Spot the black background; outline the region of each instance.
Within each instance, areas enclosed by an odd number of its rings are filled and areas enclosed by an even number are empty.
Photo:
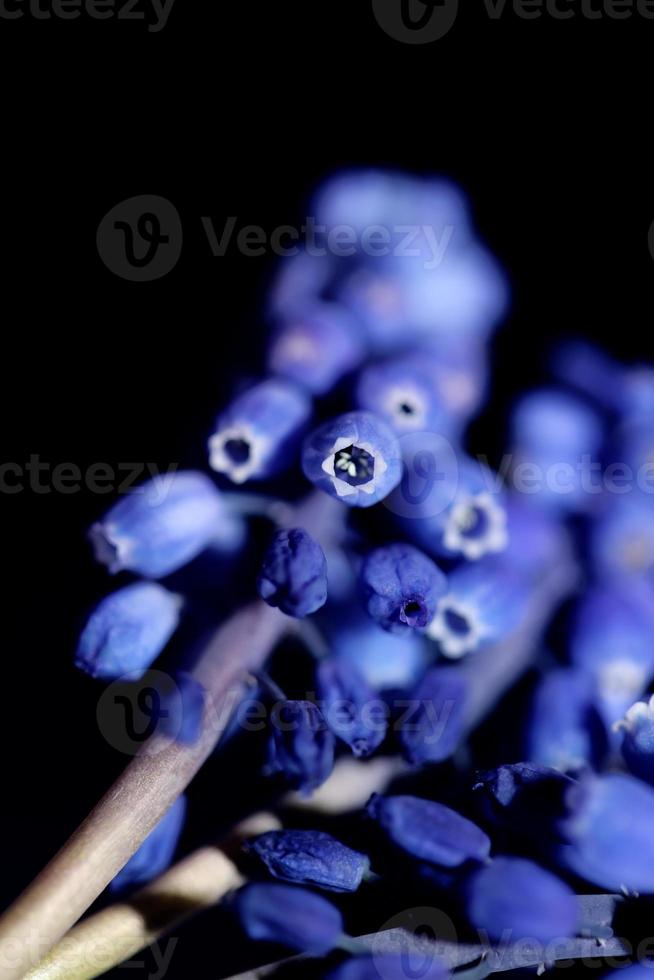
[[[485,431],[495,450],[505,409],[515,391],[541,377],[548,348],[557,336],[572,332],[597,338],[625,357],[650,357],[654,260],[648,251],[648,229],[653,221],[651,63],[654,21],[522,21],[509,12],[493,23],[482,12],[481,0],[469,0],[449,36],[426,47],[398,44],[380,31],[367,0],[209,2],[178,0],[164,31],[154,35],[140,22],[0,20],[0,71],[2,75],[2,461],[25,463],[33,453],[47,463],[140,462],[202,466],[205,433],[240,367],[250,368],[262,344],[261,295],[272,261],[238,254],[212,257],[199,218],[211,214],[219,227],[229,214],[268,229],[304,218],[307,194],[322,176],[346,164],[386,164],[451,175],[470,192],[481,233],[509,270],[515,290],[512,317],[495,342],[495,410]],[[70,659],[83,613],[107,587],[106,577],[91,561],[84,530],[109,502],[88,492],[38,494],[28,488],[16,495],[0,494],[3,583],[0,712],[3,778],[0,898],[6,904],[42,866],[119,771],[123,760],[103,742],[94,719],[98,690],[75,673]],[[181,261],[169,276],[152,284],[129,283],[114,276],[99,260],[94,238],[100,218],[119,201],[136,194],[162,194],[181,214],[185,236]],[[197,926],[180,945],[168,977],[220,977],[226,967],[220,951],[211,956],[210,929]]]

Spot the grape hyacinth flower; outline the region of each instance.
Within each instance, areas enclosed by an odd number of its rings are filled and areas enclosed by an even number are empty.
[[[165,871],[171,862],[179,841],[185,820],[187,807],[186,797],[181,795],[173,804],[165,815],[154,828],[140,847],[124,867],[114,878],[110,884],[110,890],[115,893],[121,893],[139,885],[145,884]]]
[[[325,955],[338,944],[343,935],[343,921],[339,910],[324,898],[306,889],[280,884],[262,884],[255,883],[246,885],[237,892],[234,899],[235,910],[246,934],[252,940],[276,943],[297,951],[317,956]]]
[[[448,558],[461,558],[471,561],[477,561],[486,555],[502,552],[508,545],[507,518],[503,493],[498,490],[498,477],[486,466],[459,453],[455,460],[443,458],[443,471],[438,473],[431,492],[416,506],[414,515],[405,521],[405,530],[429,553]],[[411,450],[414,459],[419,457],[421,447],[412,445]],[[425,453],[432,454],[430,442],[425,440]],[[435,460],[436,468],[440,470],[439,460]],[[457,472],[451,472],[455,461]]]
[[[466,880],[463,888],[465,909],[468,918],[473,926],[495,940],[515,942],[528,939],[545,945],[575,935],[580,925],[579,905],[576,896],[566,884],[552,874],[530,861],[512,857],[497,857],[487,866],[476,871]]]
[[[316,705],[308,701],[283,701],[275,706],[272,719],[273,732],[269,747],[268,769],[271,773],[282,772],[291,786],[307,797],[328,778],[333,768],[335,747],[334,736],[327,726],[322,714]]]
[[[80,637],[76,655],[76,665],[90,675],[106,680],[122,678],[136,680],[140,679],[166,645],[177,627],[182,603],[181,598],[155,583],[139,582],[125,587],[104,598],[92,613]]]
[[[360,585],[367,612],[385,630],[392,632],[402,632],[408,629],[425,628],[434,616],[438,599],[446,592],[447,579],[433,561],[413,546],[400,543],[383,546],[372,551],[364,560],[360,574]]]
[[[654,790],[634,777],[619,773],[610,773],[602,776],[586,776],[569,790],[566,797],[570,815],[562,822],[561,827],[566,843],[560,847],[559,856],[563,864],[581,877],[606,890],[617,892],[623,890],[654,895]]]
[[[280,473],[291,465],[302,435],[311,415],[311,400],[302,389],[287,381],[271,379],[262,382],[240,394],[219,417],[214,431],[209,440],[209,463],[212,469],[228,477],[233,483],[240,484],[252,479],[262,480]]]
[[[327,599],[327,562],[321,546],[302,527],[276,531],[266,551],[257,581],[257,591],[261,598],[271,606],[280,608],[285,614],[298,618],[303,618],[315,612],[323,606]]]
[[[316,679],[321,708],[330,730],[351,748],[354,755],[359,758],[369,757],[384,740],[388,725],[386,706],[379,698],[355,665],[342,658],[329,657],[320,661],[317,668]]]
[[[633,774],[651,785],[654,785],[654,696],[647,701],[638,701],[627,711],[624,719],[616,724],[615,729],[622,734],[622,754],[628,767]]]
[[[456,667],[435,667],[427,672],[408,698],[411,708],[400,724],[400,740],[405,758],[413,765],[440,762],[452,755],[462,738],[468,692],[468,683]]]
[[[446,868],[455,868],[467,861],[485,862],[490,852],[490,841],[487,835],[471,821],[445,806],[439,803],[410,796],[389,796],[373,795],[367,807],[368,815],[373,818],[393,844],[413,857]]]
[[[311,393],[318,396],[324,395],[347,373],[355,368],[363,360],[364,346],[358,326],[345,309],[335,303],[310,304],[303,313],[298,313],[277,329],[272,341],[268,355],[268,366],[270,371],[306,388]]]
[[[365,367],[358,378],[356,389],[357,404],[363,410],[372,412],[382,419],[399,435],[412,431],[434,431],[446,435],[452,427],[453,422],[434,382],[435,368],[431,363],[437,359],[427,351],[389,359]]]
[[[473,789],[478,795],[480,806],[486,818],[496,826],[526,836],[552,835],[557,822],[567,814],[565,799],[569,788],[574,785],[574,780],[555,769],[529,762],[506,765],[480,773]]]
[[[412,977],[421,980],[448,980],[451,974],[446,965],[432,955],[427,962],[428,953],[424,951],[413,953],[409,950],[399,954],[379,954],[358,956],[341,963],[327,974],[325,980],[407,980]],[[641,980],[641,978],[628,978],[628,980]]]
[[[303,450],[303,467],[305,475],[315,486],[350,506],[359,507],[370,507],[384,498],[399,484],[402,474],[401,450],[395,435],[385,422],[368,412],[350,412],[324,424],[308,437]]]
[[[650,499],[639,493],[633,492],[625,496],[612,498],[605,512],[600,515],[591,529],[590,542],[591,553],[597,573],[610,582],[623,583],[629,580],[647,582],[651,589],[654,585],[654,511]]]
[[[347,669],[353,666],[371,687],[378,691],[412,687],[423,674],[428,662],[427,644],[420,633],[413,630],[407,630],[400,634],[380,630],[377,624],[372,621],[362,608],[359,601],[338,607],[335,613],[325,625],[326,634],[335,657]]]
[[[327,833],[310,830],[281,830],[268,832],[247,843],[246,850],[255,855],[275,878],[296,884],[313,886],[336,892],[354,892],[358,890],[364,877],[369,872],[370,864],[367,856],[344,845]]]
[[[242,523],[231,515],[220,492],[205,474],[193,471],[182,471],[154,478],[136,489],[112,507],[102,521],[93,525],[89,535],[95,550],[96,559],[106,565],[112,574],[126,570],[151,578],[162,578],[176,571],[211,546],[228,552],[243,543]]]
[[[525,613],[529,592],[528,586],[519,576],[497,559],[490,557],[481,560],[473,565],[461,565],[448,576],[448,593],[437,602],[436,614],[427,627],[427,635],[438,644],[443,655],[452,659],[457,659],[509,635],[519,624]]]
[[[594,681],[585,672],[570,667],[553,670],[544,676],[536,689],[525,727],[525,746],[527,758],[535,763],[565,772],[572,772],[599,765],[605,757],[608,747],[608,739],[606,729],[596,705],[596,691]]]
[[[596,688],[596,703],[607,727],[611,727],[644,692],[654,673],[654,621],[648,600],[632,588],[628,590],[617,585],[589,590],[578,603],[570,637],[570,661],[590,677]]]

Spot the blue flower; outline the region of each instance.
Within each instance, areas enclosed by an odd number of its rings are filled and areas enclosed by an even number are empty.
[[[123,868],[114,878],[110,884],[110,890],[116,894],[148,882],[164,872],[171,862],[179,841],[186,815],[187,803],[185,796],[180,796],[174,803]]]
[[[609,581],[624,582],[631,580],[635,583],[641,580],[648,583],[650,587],[654,586],[654,508],[651,500],[643,494],[632,492],[624,496],[612,497],[605,512],[599,516],[590,529],[592,558],[597,572]]]
[[[445,868],[457,867],[470,860],[485,861],[490,853],[490,841],[487,835],[471,821],[445,806],[439,803],[410,796],[387,796],[373,795],[367,807],[368,815],[374,819],[394,845],[414,857]]]
[[[80,637],[76,655],[76,665],[92,676],[110,680],[125,676],[137,681],[150,666],[166,645],[177,627],[182,599],[155,583],[142,582],[130,585],[111,594],[102,600],[91,615]]]
[[[435,615],[437,600],[446,592],[447,582],[445,576],[431,559],[410,545],[399,543],[376,548],[364,559],[360,574],[360,584],[367,612],[383,628],[392,632],[402,632],[408,629],[425,628]]]
[[[438,556],[476,561],[488,554],[500,553],[508,546],[507,519],[504,495],[497,490],[498,477],[483,464],[460,453],[454,457],[450,446],[448,452],[443,454],[442,460],[431,460],[431,464],[436,470],[425,493],[404,523],[405,529],[425,550]],[[419,443],[410,447],[414,469],[420,459],[422,452]],[[429,439],[425,437],[424,462],[426,467],[432,452]]]
[[[574,780],[555,769],[529,762],[506,765],[479,774],[474,790],[479,795],[481,807],[487,819],[497,826],[525,836],[551,835],[556,825],[566,814],[566,795]]]
[[[412,978],[419,980],[447,980],[451,975],[446,965],[425,951],[415,952],[411,950],[396,954],[379,954],[358,956],[341,963],[327,974],[325,980],[408,980]]]
[[[598,463],[603,441],[603,431],[601,421],[593,409],[576,396],[555,390],[544,389],[531,392],[523,397],[516,407],[512,418],[514,483],[518,484],[524,477],[534,482],[539,492],[530,494],[537,504],[543,504],[556,510],[586,509],[595,501],[598,490],[584,476],[591,473],[589,467]]]
[[[270,606],[278,607],[289,616],[303,618],[315,612],[325,604],[327,597],[327,564],[324,552],[318,543],[303,528],[294,528],[287,530],[277,530],[265,554],[257,582],[257,592]]]
[[[350,746],[356,757],[369,757],[384,740],[388,725],[388,717],[385,703],[379,698],[355,665],[341,658],[329,657],[319,662],[317,670],[317,686],[322,710],[330,730]]]
[[[532,762],[566,772],[572,772],[599,765],[605,756],[608,747],[606,730],[596,707],[595,685],[591,677],[582,671],[571,668],[559,668],[546,674],[537,688],[526,720],[525,733],[526,755]]]
[[[472,565],[462,564],[448,576],[448,593],[439,600],[434,617],[427,628],[427,635],[438,643],[444,656],[455,659],[495,642],[515,630],[526,612],[530,591],[527,582],[496,558],[487,557]]]
[[[435,667],[426,673],[409,698],[409,708],[400,724],[400,739],[406,759],[414,765],[439,762],[449,757],[459,745],[464,733],[468,693],[468,686],[465,678],[457,667]]]
[[[246,885],[236,893],[234,901],[236,911],[245,932],[250,939],[280,944],[291,949],[319,956],[324,955],[337,945],[343,934],[343,923],[340,911],[324,898],[310,891],[289,885],[256,883]]]
[[[622,735],[622,753],[629,769],[634,775],[654,786],[654,696],[647,701],[636,702],[626,713],[625,718],[615,726]]]
[[[181,568],[210,546],[232,549],[242,538],[241,525],[228,512],[221,494],[207,476],[199,472],[185,471],[154,478],[141,486],[115,504],[102,521],[92,526],[90,534],[97,560],[107,565],[111,573],[127,570],[151,578],[162,578]]]
[[[253,853],[264,863],[271,875],[279,879],[297,884],[314,886],[337,892],[356,892],[368,870],[371,864],[367,856],[344,845],[327,833],[310,830],[281,830],[268,832],[247,843],[247,851]]]
[[[317,429],[306,441],[303,453],[303,469],[307,478],[322,490],[351,506],[369,507],[386,497],[400,482],[402,474],[401,450],[396,437],[386,423],[368,412],[351,412],[334,419]]]
[[[313,304],[308,306],[304,312],[299,312],[278,328],[272,340],[268,355],[268,366],[271,371],[303,386],[316,395],[324,395],[348,372],[355,368],[363,359],[364,345],[357,325],[345,309],[333,303]]]
[[[453,428],[453,421],[449,416],[448,409],[434,383],[435,369],[431,362],[437,359],[428,352],[418,352],[368,365],[362,371],[357,381],[356,398],[358,406],[363,410],[372,412],[382,419],[399,435],[407,432],[428,430],[446,433]]]
[[[464,887],[466,912],[471,924],[494,940],[514,943],[524,940],[530,940],[545,944],[575,935],[579,926],[579,908],[576,896],[568,886],[552,874],[530,861],[511,857],[498,857],[488,866],[473,872]]]
[[[210,465],[212,469],[227,476],[232,482],[240,484],[252,479],[265,479],[282,471],[292,465],[294,453],[311,414],[311,400],[301,389],[286,381],[271,379],[260,383],[239,395],[218,418],[214,432],[209,440]]]
[[[564,864],[581,877],[608,891],[618,892],[623,889],[654,895],[654,790],[634,777],[616,772],[598,777],[588,775],[569,790],[567,798],[570,814],[561,827],[567,842],[560,849],[559,856]]]
[[[353,666],[374,689],[379,690],[410,687],[418,681],[428,663],[427,645],[420,634],[410,629],[401,634],[384,632],[371,620],[358,603],[337,607],[325,624],[325,630],[335,657],[347,667]]]
[[[654,621],[647,601],[633,588],[615,587],[593,588],[578,603],[570,637],[570,658],[573,664],[589,676],[595,684],[597,706],[607,726],[611,726],[622,718],[626,710],[644,693],[649,682],[654,675]]]
[[[571,564],[573,555],[569,533],[560,515],[533,503],[529,495],[514,493],[507,493],[504,499],[504,507],[506,512],[508,541],[506,547],[501,556],[503,563],[525,579],[532,582],[539,582],[543,574],[550,571],[555,565]]]
[[[282,701],[275,706],[272,719],[273,730],[269,750],[269,771],[274,772],[283,772],[291,786],[307,797],[330,776],[334,762],[334,738],[317,706],[310,701]]]
[[[365,268],[356,268],[343,282],[336,296],[354,312],[364,325],[369,340],[375,349],[382,351],[431,342],[473,342],[486,340],[508,310],[509,293],[504,275],[491,254],[475,242],[461,249],[451,247],[445,238],[440,241],[441,256],[435,257],[435,249],[429,249],[436,260],[436,267],[426,268],[434,262],[419,254],[410,262],[391,257],[376,260]],[[424,253],[426,244],[422,242],[416,251]]]

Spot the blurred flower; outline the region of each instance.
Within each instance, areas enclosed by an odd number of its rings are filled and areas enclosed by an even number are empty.
[[[626,495],[611,497],[606,510],[593,524],[590,530],[590,546],[594,567],[600,575],[619,584],[628,580],[645,581],[654,588],[654,507],[651,500],[636,491]]]
[[[527,836],[550,836],[556,824],[566,813],[565,797],[569,787],[574,784],[572,779],[555,769],[531,763],[516,763],[480,773],[474,788],[485,817],[496,826]]]
[[[185,796],[179,796],[174,803],[123,868],[110,883],[110,890],[116,894],[148,882],[164,872],[171,862],[179,841],[186,815],[187,801]]]
[[[329,657],[320,661],[317,668],[317,687],[322,710],[330,730],[350,746],[356,757],[369,757],[384,740],[388,724],[386,707],[355,665],[339,658]]]
[[[431,559],[410,545],[400,543],[383,546],[370,552],[364,560],[360,574],[360,585],[368,614],[385,629],[392,632],[402,632],[409,629],[426,627],[435,614],[437,601],[446,591],[447,583],[444,575]]]
[[[406,760],[415,765],[439,762],[449,757],[456,749],[462,739],[468,689],[466,679],[456,667],[435,667],[427,672],[408,699],[409,708],[399,724],[401,742]]]
[[[210,546],[230,550],[242,541],[242,524],[230,514],[220,493],[209,478],[200,472],[183,471],[152,479],[116,503],[102,521],[93,525],[90,532],[96,559],[106,565],[111,573],[128,570],[150,578],[162,578],[182,567]]]
[[[570,656],[572,663],[589,676],[595,684],[597,706],[607,726],[613,725],[645,690],[654,673],[654,622],[650,608],[632,588],[628,590],[616,586],[590,589],[578,603],[570,635]]]
[[[425,951],[415,952],[410,950],[395,954],[378,954],[358,956],[341,963],[327,974],[325,980],[408,980],[413,977],[419,980],[447,980],[451,975],[446,965]],[[628,980],[640,980],[640,978],[628,978]]]
[[[392,842],[402,850],[414,857],[447,868],[456,867],[469,860],[486,861],[490,851],[490,840],[480,828],[456,812],[439,803],[410,796],[382,796],[374,794],[367,807],[367,814],[373,818]]]
[[[272,772],[283,772],[291,786],[307,797],[328,778],[333,768],[334,760],[334,736],[328,728],[318,707],[310,701],[285,701],[277,704],[273,712],[272,725],[272,738],[270,743],[268,769]]]
[[[442,460],[431,461],[435,472],[420,502],[416,503],[413,514],[404,523],[405,530],[427,551],[438,556],[476,561],[488,554],[501,552],[508,546],[507,519],[503,494],[496,490],[499,478],[483,463],[459,453],[456,457],[447,458],[444,452]],[[431,454],[430,441],[426,439],[424,468]],[[418,445],[411,446],[414,467],[420,451]]]
[[[301,389],[286,381],[270,379],[259,383],[238,396],[218,418],[214,432],[209,440],[210,465],[212,469],[227,476],[232,482],[240,484],[252,479],[264,479],[283,471],[291,465],[303,431],[311,416],[311,400]]]
[[[365,874],[369,871],[370,863],[368,857],[344,845],[326,833],[310,830],[280,830],[267,833],[247,843],[246,849],[258,857],[274,877],[297,884],[310,885],[338,892],[355,892],[359,887]]]
[[[155,583],[141,582],[130,585],[111,594],[102,600],[91,615],[80,637],[76,655],[76,665],[92,676],[110,680],[126,676],[133,681],[139,679],[165,647],[178,625],[182,599]]]
[[[567,841],[560,849],[559,856],[563,863],[572,871],[596,885],[609,891],[618,892],[624,890],[654,894],[654,790],[634,777],[618,773],[610,773],[599,777],[588,775],[568,791],[567,798],[570,814],[561,827]]]
[[[268,356],[269,371],[287,378],[306,388],[315,395],[324,395],[348,372],[356,367],[363,359],[364,345],[357,325],[344,308],[332,303],[309,304],[303,313],[298,313],[278,328],[272,340]]]
[[[380,629],[363,610],[360,602],[337,606],[325,622],[325,630],[335,657],[348,667],[352,665],[375,690],[384,690],[395,688],[404,689],[415,684],[424,671],[428,661],[427,645],[420,634],[408,629],[401,634],[389,633]]]
[[[257,582],[257,592],[270,606],[279,607],[285,614],[298,618],[303,618],[317,611],[327,601],[327,562],[321,546],[303,528],[294,528],[287,530],[277,530],[265,554]]]
[[[654,695],[647,702],[641,701],[637,702],[629,708],[623,720],[617,723],[615,727],[622,735],[622,753],[629,769],[636,776],[651,784],[654,784]]]
[[[579,908],[577,898],[570,888],[555,876],[529,861],[510,857],[497,857],[490,865],[472,873],[464,886],[466,914],[473,926],[489,935],[491,939],[514,943],[524,940],[530,940],[545,944],[575,935],[579,926]]]
[[[482,559],[473,565],[461,565],[448,575],[448,592],[438,602],[435,615],[427,629],[427,635],[439,643],[441,651],[446,657],[457,658],[494,642],[511,633],[519,624],[524,615],[530,593],[526,582],[497,559],[489,557]]]
[[[281,944],[295,950],[317,956],[324,955],[337,945],[343,934],[343,923],[340,911],[322,897],[302,888],[278,884],[247,884],[237,892],[234,899],[235,909],[245,932],[250,939]]]
[[[381,418],[399,435],[411,431],[436,431],[445,435],[453,426],[453,421],[449,416],[448,407],[443,400],[434,382],[437,358],[426,351],[419,351],[399,357],[395,356],[384,361],[373,363],[365,367],[358,378],[356,390],[356,400],[360,408],[374,413]]]
[[[525,482],[530,488],[530,495],[534,502],[558,510],[587,509],[602,489],[585,480],[585,473],[598,464],[604,436],[601,421],[592,408],[576,396],[553,389],[543,389],[530,392],[521,399],[514,410],[512,421],[513,464],[512,468],[514,485],[519,489]],[[531,480],[538,491],[531,490]]]
[[[303,467],[306,477],[320,489],[352,506],[370,507],[389,494],[400,481],[402,473],[401,451],[395,435],[385,422],[368,412],[350,412],[328,422],[316,430],[306,441],[303,454]]]
[[[608,747],[606,730],[596,707],[595,681],[584,672],[573,668],[561,668],[549,672],[542,679],[535,693],[525,724],[525,739],[526,755],[532,762],[566,772],[572,772],[599,765],[605,756]]]

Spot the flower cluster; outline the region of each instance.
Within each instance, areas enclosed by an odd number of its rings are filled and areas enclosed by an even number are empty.
[[[654,499],[643,481],[624,494],[585,484],[586,463],[605,469],[618,459],[637,473],[654,460],[654,369],[626,367],[584,344],[568,344],[555,353],[551,386],[522,394],[506,427],[510,465],[499,474],[477,451],[470,426],[491,394],[489,343],[509,304],[506,276],[475,234],[465,197],[448,182],[379,171],[339,175],[322,186],[313,205],[320,225],[358,229],[413,227],[412,249],[382,256],[356,245],[349,257],[301,253],[285,261],[269,293],[266,376],[222,400],[207,449],[212,476],[191,470],[154,479],[117,503],[89,532],[98,561],[127,578],[92,611],[79,639],[76,664],[95,679],[136,684],[158,659],[173,674],[176,699],[159,699],[158,735],[192,745],[203,734],[210,699],[194,674],[191,642],[227,619],[241,601],[283,620],[275,656],[256,679],[267,707],[265,733],[255,736],[232,725],[225,737],[263,762],[255,774],[267,796],[294,791],[307,798],[326,784],[342,757],[398,756],[405,768],[401,786],[381,785],[363,810],[357,806],[334,826],[291,826],[249,840],[242,860],[253,880],[236,894],[231,905],[247,937],[323,958],[322,975],[337,980],[406,977],[401,957],[353,946],[348,931],[355,902],[341,905],[343,893],[365,892],[362,908],[427,897],[452,915],[462,933],[489,942],[532,940],[544,947],[588,929],[578,897],[585,889],[654,895],[654,586]],[[156,876],[173,857],[187,806],[175,804],[112,885],[120,890]],[[437,957],[418,975],[444,980],[450,967]],[[469,732],[484,718],[484,739],[468,741]],[[546,634],[563,599],[570,603]],[[431,246],[434,237],[443,247],[436,263]]]

